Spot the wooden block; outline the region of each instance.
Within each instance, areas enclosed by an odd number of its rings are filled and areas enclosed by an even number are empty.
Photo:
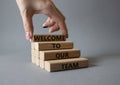
[[[36,54],[36,50],[31,50],[31,59],[33,64],[36,64],[36,59],[38,56],[37,55],[38,51]]]
[[[59,71],[66,70],[77,69],[81,68],[88,67],[88,59],[84,58],[76,58],[72,59],[69,59],[57,60],[45,61],[45,70],[49,71],[47,72]]]
[[[39,57],[40,55],[39,51],[36,50],[35,49],[33,54],[34,56],[35,63],[38,67],[40,64],[40,57]]]
[[[33,64],[36,64],[36,56],[38,55],[39,57],[37,50],[35,50],[35,43],[33,42],[31,42],[31,60]]]
[[[31,60],[34,65],[36,61],[35,60],[35,56],[33,55],[31,55]]]
[[[35,60],[34,51],[34,46],[32,42],[31,44],[31,60],[33,64],[35,64]]]
[[[35,64],[35,60],[34,51],[34,43],[31,43],[31,60],[33,64]]]
[[[58,41],[56,42],[42,42],[34,43],[34,46],[35,50],[43,51],[44,50],[52,50],[65,49],[72,49],[73,47],[73,42],[67,41]]]
[[[37,65],[38,67],[40,64],[40,56],[39,58],[40,54],[39,51],[34,49],[33,44],[32,42],[31,47],[31,57],[32,63]]]
[[[44,66],[44,62],[46,61],[40,60],[40,66],[43,70]]]
[[[52,60],[63,59],[72,58],[76,58],[80,57],[80,50],[72,49],[68,49],[64,50],[58,50],[44,51],[40,51],[40,60]]]
[[[35,53],[35,49],[31,49],[31,55]]]
[[[40,52],[38,50],[34,50],[34,54],[33,52],[34,55],[39,57],[40,56]]]
[[[33,42],[31,42],[31,50],[35,50],[35,43]]]
[[[34,53],[36,52],[33,50],[31,50],[31,55],[36,55]]]
[[[40,66],[40,57],[36,56],[36,65],[39,66]]]
[[[44,35],[37,34],[33,35],[33,37],[31,41],[34,42],[41,42],[54,41],[65,41],[66,39],[67,38],[63,35]]]
[[[31,53],[31,60],[34,65],[36,62],[36,56],[35,55]]]
[[[34,59],[33,50],[31,50],[31,59],[32,63],[35,63]]]

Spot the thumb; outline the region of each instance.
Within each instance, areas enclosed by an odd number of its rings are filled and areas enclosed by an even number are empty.
[[[22,16],[23,24],[26,35],[26,39],[29,40],[32,38],[33,34],[33,27],[32,16],[29,16],[25,14],[23,15]]]

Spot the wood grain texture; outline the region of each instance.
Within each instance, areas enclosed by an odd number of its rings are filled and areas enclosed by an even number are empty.
[[[72,49],[73,47],[73,42],[67,41],[57,41],[53,42],[38,42],[34,43],[34,49],[39,51],[50,50],[54,50],[67,49]]]
[[[33,42],[31,42],[31,50],[35,50],[35,43]]]
[[[35,61],[35,63],[38,67],[40,64],[40,56],[39,58],[40,54],[38,50],[34,50],[34,53],[31,55],[34,55]]]
[[[34,34],[32,39],[30,40],[33,42],[42,42],[55,41],[65,41],[66,39],[67,38],[63,35],[49,35],[45,34],[47,35]]]
[[[39,51],[35,49],[35,42],[32,42],[31,45],[31,59],[32,63],[37,65],[38,67],[40,64],[40,56],[39,58],[40,54]]]
[[[35,63],[35,56],[33,55],[31,55],[31,61],[34,65]]]
[[[35,51],[34,47],[34,43],[31,43],[31,61],[34,65],[35,64],[35,60],[34,49]]]
[[[40,60],[40,66],[43,70],[44,68],[45,64],[44,66],[45,62],[46,61]]]
[[[45,70],[49,72],[59,71],[66,70],[78,69],[81,68],[88,67],[88,59],[86,58],[74,58],[72,59],[67,59],[57,60],[45,61]]]
[[[36,55],[36,64],[35,62],[36,66],[40,66],[40,57],[37,57]]]
[[[64,50],[56,50],[44,51],[40,51],[40,60],[51,60],[64,59],[72,58],[76,58],[80,57],[80,50],[74,49],[68,49]]]

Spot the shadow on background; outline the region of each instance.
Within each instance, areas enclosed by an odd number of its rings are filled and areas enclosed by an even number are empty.
[[[85,57],[89,59],[89,67],[92,67],[99,66],[99,64],[105,61],[113,59],[120,59],[120,54],[112,54],[110,55],[101,55],[97,56],[99,55],[94,56],[96,55],[92,56],[89,56]]]

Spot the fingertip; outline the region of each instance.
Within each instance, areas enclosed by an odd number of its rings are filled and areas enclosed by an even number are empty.
[[[65,35],[67,39],[69,36],[68,34]]]
[[[41,26],[44,28],[48,28],[49,27],[46,23],[46,22]]]
[[[32,39],[32,32],[26,32],[26,40],[28,40]]]
[[[61,23],[63,24],[59,24],[61,30],[63,35],[67,38],[68,38],[68,32],[67,27],[65,23]]]
[[[67,38],[70,36],[67,34],[62,34]]]

